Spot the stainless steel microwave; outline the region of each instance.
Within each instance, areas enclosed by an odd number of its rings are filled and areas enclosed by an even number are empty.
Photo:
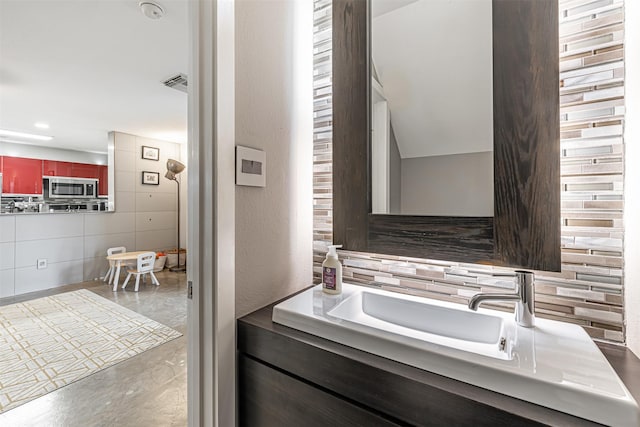
[[[43,177],[43,195],[45,199],[58,199],[97,198],[98,192],[98,179],[61,177],[50,176],[48,177]]]

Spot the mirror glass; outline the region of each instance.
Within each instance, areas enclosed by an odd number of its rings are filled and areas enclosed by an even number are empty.
[[[493,138],[492,0],[371,0],[371,201],[373,214],[485,217],[494,216]]]

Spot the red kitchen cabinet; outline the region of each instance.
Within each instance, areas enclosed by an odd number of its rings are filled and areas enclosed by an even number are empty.
[[[43,163],[43,176],[58,176],[67,177],[71,176],[73,163],[69,162],[58,161],[44,160]]]
[[[98,195],[108,196],[108,166],[104,165],[100,165],[81,163],[59,161],[45,160],[43,162],[43,175],[48,176],[56,176],[80,178],[86,178],[99,179]]]
[[[78,163],[72,163],[71,177],[82,178],[92,178],[99,179],[99,165],[92,164]]]
[[[43,166],[44,176],[55,176],[81,178],[90,178],[99,179],[100,173],[99,169],[100,165],[81,163],[60,161],[44,160]]]
[[[52,176],[99,179],[98,195],[108,196],[108,166],[82,163],[59,161],[0,156],[0,171],[3,175],[2,193],[9,194],[42,195],[42,176]]]
[[[3,179],[2,190],[3,194],[42,195],[42,183],[43,161],[38,159],[31,159],[25,158],[4,156],[2,160],[3,168]]]
[[[104,196],[108,196],[108,166],[104,165],[100,165],[98,166],[99,170],[99,195]]]

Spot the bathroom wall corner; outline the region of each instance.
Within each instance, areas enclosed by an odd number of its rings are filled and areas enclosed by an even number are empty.
[[[640,357],[640,184],[640,170],[636,163],[640,158],[640,78],[627,78],[626,82],[625,105],[626,112],[624,140],[625,149],[624,214],[625,231],[624,242],[624,255],[625,294],[624,296],[626,336],[627,347]],[[640,3],[636,1],[625,1],[625,72],[626,76],[640,76]]]

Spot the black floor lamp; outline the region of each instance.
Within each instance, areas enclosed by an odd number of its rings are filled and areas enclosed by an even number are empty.
[[[185,266],[181,266],[180,259],[180,183],[177,179],[177,175],[181,173],[185,169],[185,165],[178,161],[173,159],[168,159],[166,164],[167,170],[165,177],[170,180],[175,181],[177,185],[177,266],[170,269],[170,271],[177,272],[182,272],[186,271]]]

